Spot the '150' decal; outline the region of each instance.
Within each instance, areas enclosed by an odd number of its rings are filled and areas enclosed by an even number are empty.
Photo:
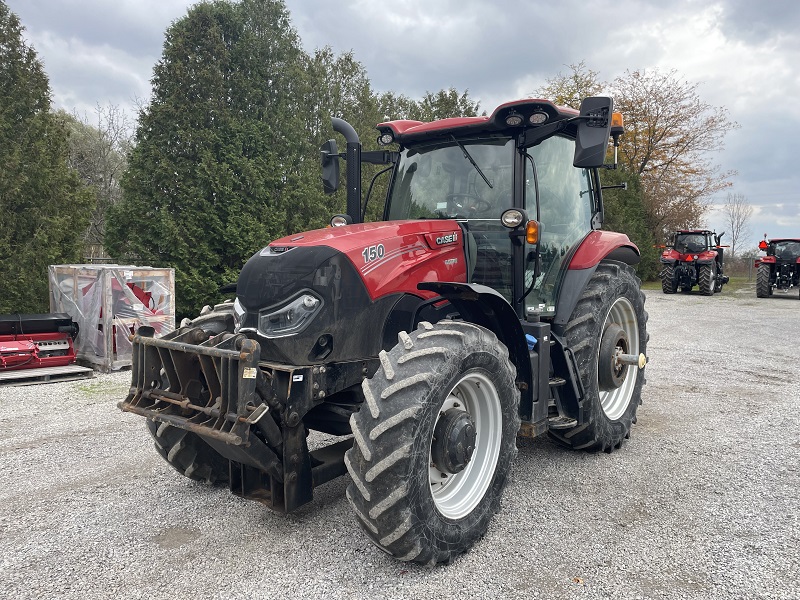
[[[364,248],[362,255],[364,259],[365,264],[379,259],[384,257],[385,253],[385,248],[383,244],[379,244]]]

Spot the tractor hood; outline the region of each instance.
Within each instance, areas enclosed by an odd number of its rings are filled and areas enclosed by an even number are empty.
[[[269,272],[279,263],[292,264],[292,279],[317,268],[334,256],[339,255],[346,259],[362,281],[370,298],[375,300],[388,294],[403,292],[428,297],[432,294],[418,291],[417,284],[423,281],[466,281],[466,268],[463,250],[463,230],[454,220],[408,220],[400,221],[360,224],[314,230],[280,238],[251,258],[240,276],[238,292],[243,301],[252,306],[268,298],[285,297],[286,291],[266,294],[258,290],[259,302],[252,294],[248,279],[253,276],[252,269]],[[279,281],[280,287],[290,282]]]
[[[377,354],[382,336],[374,336],[374,326],[387,322],[387,317],[403,296],[412,295],[422,300],[436,294],[417,290],[417,284],[423,281],[466,282],[466,268],[463,247],[463,232],[454,220],[426,220],[359,224],[310,231],[278,239],[251,257],[242,269],[237,284],[237,315],[240,331],[256,336],[261,344],[263,359],[300,364],[326,359],[349,359]],[[329,355],[325,344],[333,344],[337,356]]]

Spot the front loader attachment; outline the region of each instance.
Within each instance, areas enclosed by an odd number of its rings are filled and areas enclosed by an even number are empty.
[[[289,512],[313,499],[313,487],[344,473],[343,453],[352,444],[350,440],[310,453],[306,443],[306,429],[297,411],[286,409],[303,398],[310,398],[315,367],[283,367],[259,362],[260,350],[258,342],[241,335],[226,333],[211,335],[200,327],[177,331],[161,339],[154,338],[152,328],[142,327],[133,338],[132,383],[128,397],[118,404],[119,408],[197,435],[216,452],[229,461],[229,479],[231,491],[237,495],[259,501],[280,512]]]

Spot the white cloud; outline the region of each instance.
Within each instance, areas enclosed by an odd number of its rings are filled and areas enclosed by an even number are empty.
[[[732,190],[745,195],[782,234],[800,235],[797,211],[768,217],[770,206],[796,204],[796,190],[800,189],[800,170],[794,169],[794,139],[800,123],[792,108],[800,94],[800,35],[797,30],[800,4],[794,0],[754,3],[743,0],[594,0],[564,0],[557,5],[539,0],[508,0],[499,4],[490,0],[398,0],[390,4],[364,0],[286,0],[294,24],[307,50],[329,45],[337,52],[352,50],[356,59],[364,64],[375,89],[420,97],[424,92],[453,87],[469,93],[488,112],[504,101],[526,96],[570,65],[583,61],[608,82],[628,69],[675,69],[680,76],[697,85],[701,99],[714,106],[724,106],[742,127],[726,136],[726,149],[714,157],[722,171],[738,170]],[[174,20],[183,16],[195,0],[5,0],[11,9],[18,14],[48,73],[56,105],[91,112],[97,104],[113,103],[132,108],[135,99],[148,96],[152,68],[161,55],[164,33]]]

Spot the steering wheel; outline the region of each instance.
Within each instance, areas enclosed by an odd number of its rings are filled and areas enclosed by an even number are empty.
[[[473,214],[479,214],[491,211],[494,207],[492,203],[472,193],[463,192],[449,194],[445,197],[449,205],[453,202],[457,207],[466,209]],[[462,201],[467,200],[471,201],[469,206],[465,206],[466,202]]]

